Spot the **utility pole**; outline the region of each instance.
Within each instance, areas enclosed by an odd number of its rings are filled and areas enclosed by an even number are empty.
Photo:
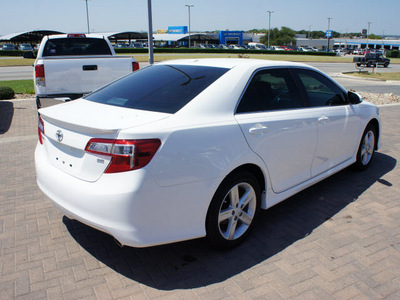
[[[86,6],[87,20],[87,26],[88,34],[90,33],[89,20],[88,5],[88,0],[84,0],[86,1]]]
[[[367,37],[367,43],[366,48],[368,51],[369,47],[369,39],[370,25],[372,22],[368,21]]]
[[[151,0],[148,0],[148,40],[149,58],[149,64],[154,64],[153,41],[153,37],[152,20],[152,13]]]
[[[328,17],[327,16],[328,22],[328,28],[327,32],[329,35],[330,25],[330,20],[334,18]],[[327,40],[328,38],[327,48],[327,52],[329,52],[329,48],[330,38],[328,35]]]
[[[385,30],[381,31],[383,32],[382,37],[382,45],[383,55],[385,51],[384,46],[384,36]]]
[[[268,34],[268,51],[270,47],[270,28],[271,18],[271,14],[275,12],[273,11],[267,11],[269,15],[269,19]]]
[[[190,49],[191,45],[191,36],[190,38],[191,32],[191,23],[190,12],[190,8],[195,6],[193,5],[186,5],[184,6],[188,7],[188,11],[189,23],[189,44],[188,46]]]

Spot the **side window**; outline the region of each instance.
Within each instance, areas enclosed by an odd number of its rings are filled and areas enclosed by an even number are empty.
[[[286,109],[290,109],[304,107],[294,81],[288,69],[271,69],[269,70],[265,70],[259,71],[254,75],[246,89],[238,106],[236,112],[239,113],[255,112],[275,110]]]
[[[305,89],[308,102],[311,107],[328,106],[342,105],[346,104],[345,97],[344,99],[343,91],[326,77],[314,71],[310,70],[306,70],[296,69],[295,71],[297,74]]]

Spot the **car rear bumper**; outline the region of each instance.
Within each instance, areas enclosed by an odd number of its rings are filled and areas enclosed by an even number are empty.
[[[38,186],[51,200],[57,208],[70,218],[78,220],[89,226],[112,235],[123,245],[138,247],[146,247],[196,238],[205,236],[205,220],[209,203],[201,193],[194,194],[193,190],[204,191],[211,185],[209,181],[166,187],[160,187],[150,177],[145,168],[129,172],[110,174],[104,174],[95,182],[87,182],[74,177],[59,170],[48,162],[41,145],[37,145],[35,153],[35,161]]]

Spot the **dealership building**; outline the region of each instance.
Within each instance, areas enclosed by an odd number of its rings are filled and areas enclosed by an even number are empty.
[[[362,49],[366,48],[373,49],[380,49],[384,48],[386,50],[399,50],[400,46],[400,39],[381,39],[377,40],[367,39],[353,39],[337,38],[333,38],[329,40],[330,48],[350,48],[354,49],[358,48]],[[296,47],[316,47],[320,49],[324,49],[327,48],[328,40],[326,39],[310,39],[298,37],[296,41]]]

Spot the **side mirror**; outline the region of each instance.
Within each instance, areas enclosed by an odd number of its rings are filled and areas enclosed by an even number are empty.
[[[23,53],[23,58],[34,59],[35,57],[34,53],[32,52],[34,51],[27,51]]]
[[[350,104],[358,104],[362,102],[362,101],[361,97],[357,94],[353,92],[349,91],[348,93],[348,97]]]

